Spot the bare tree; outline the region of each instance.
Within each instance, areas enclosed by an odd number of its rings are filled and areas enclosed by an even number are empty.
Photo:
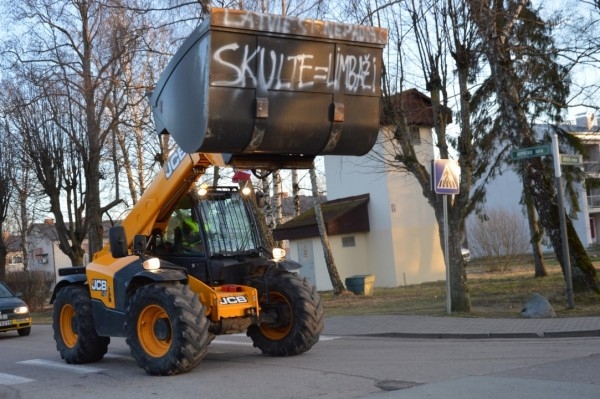
[[[461,249],[466,237],[465,219],[478,208],[485,195],[485,183],[492,176],[500,160],[495,146],[496,140],[488,128],[486,109],[481,106],[478,83],[475,78],[480,67],[478,47],[479,43],[469,17],[469,13],[461,1],[432,1],[393,3],[369,13],[365,19],[373,23],[386,23],[390,33],[389,53],[383,81],[383,99],[384,121],[389,127],[386,137],[392,150],[389,154],[379,154],[387,168],[413,175],[420,186],[424,197],[433,208],[438,222],[440,239],[444,237],[443,227],[444,223],[443,203],[445,196],[436,195],[431,183],[430,159],[423,159],[412,138],[413,120],[410,107],[404,104],[403,88],[411,84],[427,91],[431,100],[429,117],[434,127],[433,141],[441,159],[457,158],[460,168],[460,192],[448,206],[448,224],[450,232],[448,246],[452,311],[470,312],[470,301],[466,273],[466,263],[462,256]],[[447,128],[451,115],[451,106],[456,108],[458,130],[457,138],[453,138]],[[415,76],[422,77],[415,82]]]
[[[516,258],[526,252],[528,248],[528,239],[527,226],[522,215],[516,212],[510,212],[502,208],[487,210],[484,215],[477,219],[472,219],[468,225],[469,241],[469,246],[472,252],[480,256],[487,257],[487,262],[491,262],[490,270],[499,271],[506,271],[510,269],[510,266]]]
[[[19,132],[20,136],[21,153],[26,154],[43,191],[48,198],[50,211],[55,217],[60,249],[70,258],[74,265],[81,265],[83,261],[83,250],[82,243],[85,233],[84,215],[81,211],[85,207],[82,179],[82,168],[73,145],[66,134],[53,123],[54,119],[63,121],[60,111],[68,106],[58,96],[48,97],[46,93],[55,87],[49,83],[42,85],[43,78],[32,85],[30,75],[28,80],[5,82],[2,87],[5,93],[3,110],[14,130]],[[66,207],[67,212],[62,211]]]
[[[0,127],[0,155],[0,280],[6,280],[6,263],[8,250],[7,249],[5,230],[5,225],[7,218],[10,201],[12,200],[12,194],[13,190],[12,179],[13,178],[12,169],[13,168],[10,149],[11,147],[7,141],[6,143],[7,137],[6,131]]]
[[[191,22],[196,26],[200,22],[195,13],[188,12],[186,18],[177,24],[170,19],[180,8],[200,9],[199,5],[178,0],[164,10],[143,8],[138,0],[103,0],[50,2],[45,0],[27,0],[10,9],[13,21],[19,21],[24,27],[20,38],[10,38],[3,43],[3,62],[7,79],[19,80],[19,84],[13,84],[14,104],[6,106],[15,116],[12,123],[29,124],[30,134],[41,131],[59,137],[53,141],[55,151],[53,158],[33,156],[44,152],[48,143],[37,139],[28,140],[30,160],[40,181],[49,200],[62,248],[76,265],[82,264],[83,249],[78,245],[88,236],[92,252],[102,247],[102,215],[122,202],[119,186],[119,171],[125,167],[128,184],[128,195],[135,202],[137,193],[144,190],[148,171],[160,152],[158,139],[148,140],[149,112],[145,98],[156,78],[151,66],[160,68],[166,64],[165,43],[173,43],[165,32],[174,32],[169,28]],[[42,104],[48,118],[43,121],[26,120],[35,116],[25,109]],[[151,155],[143,154],[149,143],[155,143]],[[152,38],[150,31],[158,33],[156,42],[148,43]],[[30,94],[18,89],[23,84],[30,88]],[[66,206],[60,197],[67,198]],[[104,195],[114,191],[114,196]]]

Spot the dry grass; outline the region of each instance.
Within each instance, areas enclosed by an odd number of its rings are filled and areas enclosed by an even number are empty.
[[[513,266],[507,272],[488,272],[489,268],[481,261],[469,265],[467,278],[471,300],[471,312],[467,314],[453,314],[454,316],[479,317],[518,317],[523,306],[532,294],[536,292],[541,294],[549,300],[559,317],[588,316],[600,316],[600,295],[592,293],[586,294],[574,294],[575,309],[567,309],[567,301],[564,277],[556,260],[546,260],[545,264],[549,275],[543,278],[533,278],[533,265],[526,261],[522,264]],[[446,315],[445,282],[440,281],[392,288],[374,288],[372,296],[361,296],[348,293],[336,296],[329,292],[321,292],[327,316],[342,315],[377,314]]]
[[[535,291],[543,295],[549,300],[559,317],[590,316],[600,316],[600,295],[592,293],[574,295],[575,309],[567,309],[567,300],[565,292],[565,282],[559,264],[554,260],[544,261],[549,274],[546,278],[533,278],[533,265],[526,259],[505,272],[491,272],[485,262],[479,260],[472,262],[467,269],[472,311],[467,314],[453,313],[453,316],[507,318],[518,317],[524,304]],[[372,296],[361,296],[348,293],[336,296],[329,292],[321,292],[327,316],[377,314],[404,314],[446,316],[445,281],[440,281],[392,288],[374,288]],[[45,312],[33,313],[34,323],[41,324],[51,324],[51,307]],[[600,271],[600,259],[595,266]]]

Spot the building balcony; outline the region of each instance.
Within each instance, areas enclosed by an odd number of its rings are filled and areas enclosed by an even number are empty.
[[[600,161],[585,161],[584,160],[583,165],[584,170],[587,174],[600,176]]]
[[[596,213],[600,212],[600,195],[588,195],[587,197],[588,211],[591,213]]]

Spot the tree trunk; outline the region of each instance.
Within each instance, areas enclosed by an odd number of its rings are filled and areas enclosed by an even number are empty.
[[[294,216],[299,216],[301,212],[300,205],[300,199],[299,195],[300,191],[299,185],[298,172],[296,169],[292,169],[291,175],[292,177],[292,191]]]
[[[458,205],[455,198],[448,206],[448,245],[450,285],[451,311],[456,312],[467,313],[471,311],[471,304],[469,290],[467,282],[466,263],[462,255],[463,234],[459,233],[465,231],[464,223],[466,218],[458,215],[463,210]],[[446,195],[437,195],[442,200],[449,200]],[[440,231],[443,232],[443,223],[440,223]],[[443,212],[441,216],[438,220],[443,222]],[[445,247],[442,239],[442,248]],[[443,237],[442,232],[439,237]]]
[[[523,189],[525,206],[527,210],[528,222],[531,240],[530,239],[534,263],[534,270],[535,272],[534,277],[543,277],[547,276],[547,271],[545,267],[541,246],[541,242],[542,232],[539,225],[537,215],[531,194],[529,189],[529,185],[525,183],[525,179],[523,179]]]
[[[275,228],[283,223],[283,208],[282,199],[283,195],[282,182],[281,175],[279,169],[273,173],[274,186],[275,208]]]
[[[322,245],[327,268],[335,295],[341,294],[345,289],[338,272],[327,236],[326,228],[319,199],[319,194],[316,173],[314,167],[310,169],[310,174],[315,215]]]
[[[4,238],[3,230],[0,225],[0,281],[5,281],[6,279],[6,260],[8,251],[5,243]]]

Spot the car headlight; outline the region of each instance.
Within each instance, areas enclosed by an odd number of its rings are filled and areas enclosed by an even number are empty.
[[[14,311],[15,314],[25,314],[29,313],[29,310],[27,306],[19,306],[15,308]]]

